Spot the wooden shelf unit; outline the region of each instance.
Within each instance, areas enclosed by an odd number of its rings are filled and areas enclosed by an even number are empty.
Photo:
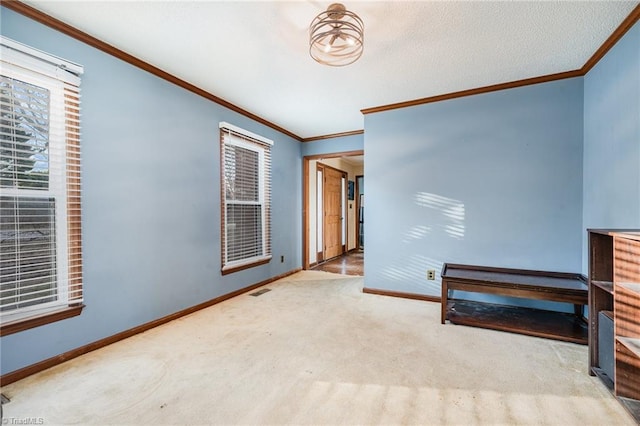
[[[589,238],[589,373],[601,378],[637,422],[640,423],[640,230],[589,229]],[[606,348],[598,346],[602,343],[599,334],[601,330],[600,311],[613,311],[613,333],[614,338],[612,343],[614,364],[613,377],[608,377],[601,365],[601,356]]]

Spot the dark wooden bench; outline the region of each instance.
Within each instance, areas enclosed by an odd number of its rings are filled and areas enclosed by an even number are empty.
[[[441,320],[443,325],[447,319],[452,323],[493,329],[584,344],[588,344],[588,326],[583,315],[583,307],[588,304],[588,289],[586,277],[580,274],[525,270],[444,263],[441,274],[442,279]],[[500,304],[497,304],[450,298],[451,290],[481,293],[522,298],[569,303],[574,305],[574,314]]]

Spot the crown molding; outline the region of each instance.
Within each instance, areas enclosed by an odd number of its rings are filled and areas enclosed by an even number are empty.
[[[633,26],[640,18],[640,2],[632,11],[629,15],[618,27],[603,44],[582,67],[581,70],[585,76],[605,55]]]
[[[302,142],[310,142],[327,139],[342,137],[356,135],[360,134],[364,134],[364,130],[362,129],[360,130],[356,130],[350,131],[331,134],[316,136],[302,139]]]
[[[169,73],[115,47],[32,7],[18,0],[2,0],[2,6],[12,10],[88,45],[104,52],[176,85],[251,119],[286,135],[298,141],[302,141],[301,137],[271,122],[210,93]]]
[[[574,70],[560,73],[503,83],[439,95],[402,102],[364,109],[360,110],[364,115],[368,114],[420,105],[430,103],[438,102],[452,99],[497,91],[553,81],[563,79],[577,77],[583,75],[580,70]]]
[[[626,33],[640,18],[640,4],[638,4],[628,16],[617,28],[603,44],[580,69],[510,82],[498,84],[429,97],[385,105],[360,110],[362,114],[368,114],[425,104],[501,90],[554,81],[563,79],[583,76],[595,66],[605,55]]]
[[[17,0],[4,0],[1,5],[21,14],[135,66],[227,108],[286,135],[300,142],[309,142],[340,137],[362,134],[365,130],[360,130],[303,138],[279,126],[189,83],[102,41],[84,32]],[[530,85],[583,76],[591,70],[640,18],[640,4],[638,4],[627,17],[601,46],[580,69],[525,79],[412,100],[369,108],[361,109],[362,114],[368,114],[437,102],[485,93]]]

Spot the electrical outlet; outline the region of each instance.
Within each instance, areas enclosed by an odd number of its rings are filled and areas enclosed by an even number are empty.
[[[435,280],[435,270],[428,270],[427,273],[427,279],[430,280]]]

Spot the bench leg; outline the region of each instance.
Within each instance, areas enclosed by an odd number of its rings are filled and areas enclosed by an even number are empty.
[[[441,285],[442,292],[441,293],[441,324],[445,324],[446,320],[447,309],[448,301],[448,292],[447,283],[445,279],[443,279]]]

